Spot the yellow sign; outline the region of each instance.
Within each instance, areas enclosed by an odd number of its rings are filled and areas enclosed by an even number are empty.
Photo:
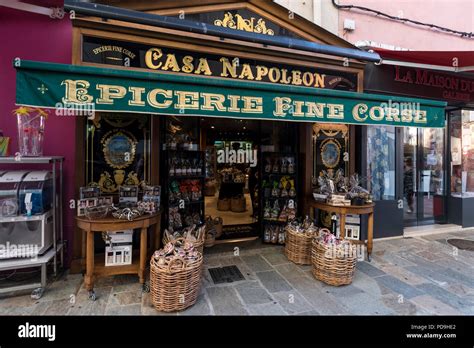
[[[222,20],[219,19],[214,21],[214,25],[228,28],[250,32],[259,33],[273,36],[275,32],[271,29],[268,29],[264,20],[260,17],[257,21],[253,16],[249,19],[245,19],[239,14],[235,14],[235,17],[231,12],[227,12]]]
[[[254,66],[247,63],[241,63],[239,58],[230,59],[226,57],[221,57],[217,66],[209,63],[206,57],[201,57],[197,58],[190,55],[186,55],[178,59],[175,53],[165,53],[162,48],[150,48],[145,55],[145,63],[148,68],[155,70],[178,72],[190,74],[210,76],[218,76],[244,80],[268,82],[301,86],[321,88],[325,88],[325,74],[321,74],[310,71],[303,71],[296,69],[291,69],[281,68],[277,66],[261,65]]]
[[[423,110],[415,103],[386,103],[370,105],[353,101],[347,106],[342,103],[328,102],[331,98],[325,102],[319,102],[311,97],[299,99],[289,97],[271,96],[266,97],[234,94],[224,94],[207,91],[186,90],[157,88],[147,90],[144,86],[121,85],[98,83],[92,84],[86,80],[76,80],[66,79],[60,83],[65,86],[65,92],[61,102],[65,104],[73,104],[94,103],[98,106],[107,105],[114,107],[114,105],[125,103],[130,106],[151,110],[156,109],[172,110],[177,113],[183,113],[187,110],[200,110],[204,113],[211,113],[231,115],[236,114],[258,114],[263,115],[271,112],[275,119],[312,119],[316,121],[322,119],[353,123],[372,123],[401,125],[406,124],[427,124],[427,111]],[[351,111],[346,110],[349,105]],[[347,116],[351,114],[352,120]],[[267,109],[263,110],[266,104]]]

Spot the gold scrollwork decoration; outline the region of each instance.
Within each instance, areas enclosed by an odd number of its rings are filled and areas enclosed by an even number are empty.
[[[317,138],[320,134],[321,133],[329,137],[334,137],[339,133],[341,132],[344,139],[346,139],[346,138],[348,134],[349,128],[347,125],[341,124],[327,124],[315,123],[313,126],[313,132]]]
[[[235,16],[230,12],[226,12],[223,19],[217,19],[214,21],[214,25],[243,31],[252,32],[274,36],[274,30],[267,28],[265,21],[260,17],[257,21],[255,17],[251,17],[250,19],[243,18],[240,14],[235,14]]]
[[[218,19],[214,21],[214,25],[233,29],[237,29],[237,26],[235,21],[234,21],[232,13],[228,12],[224,14],[224,18],[221,20]]]

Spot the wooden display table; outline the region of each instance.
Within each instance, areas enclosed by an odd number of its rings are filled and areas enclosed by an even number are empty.
[[[161,212],[154,214],[146,214],[131,221],[118,219],[111,217],[101,219],[91,220],[85,217],[76,217],[77,227],[86,233],[86,265],[85,284],[86,288],[89,292],[89,298],[95,301],[94,284],[95,278],[99,276],[107,276],[123,274],[137,274],[140,282],[146,291],[145,278],[146,263],[148,259],[147,240],[147,233],[148,227],[155,225],[155,233],[152,233],[151,249],[155,250],[159,248],[161,233],[160,227],[161,216]],[[132,258],[133,262],[131,265],[105,266],[105,254],[94,255],[94,234],[106,231],[113,231],[126,230],[128,229],[140,229],[140,251],[138,255],[134,254]]]
[[[313,213],[314,209],[318,209],[326,211],[330,213],[334,213],[340,215],[340,237],[341,239],[345,237],[345,222],[347,214],[355,214],[359,215],[366,214],[368,215],[368,231],[367,242],[361,241],[351,240],[352,243],[357,244],[362,244],[366,245],[367,249],[367,256],[369,263],[371,259],[371,255],[373,247],[373,218],[374,204],[370,204],[359,206],[354,205],[346,206],[337,206],[331,205],[327,203],[315,201],[312,197],[308,201],[308,206],[310,209],[310,216],[314,219]]]

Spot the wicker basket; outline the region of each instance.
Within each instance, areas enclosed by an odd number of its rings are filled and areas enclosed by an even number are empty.
[[[202,254],[203,254],[205,236],[203,234],[203,237],[201,239],[197,240],[193,243],[194,248]],[[165,234],[162,239],[163,245],[166,245],[170,241]],[[177,238],[175,241],[179,239],[181,239],[182,238]]]
[[[215,238],[218,238],[222,236],[223,232],[223,219],[220,217],[216,217],[213,222],[216,233]]]
[[[151,301],[156,309],[163,312],[170,312],[181,311],[195,304],[200,290],[203,265],[203,258],[201,253],[195,262],[190,264],[179,258],[172,260],[169,265],[160,266],[153,256],[151,259],[150,264],[150,291]]]
[[[214,223],[214,221],[211,216],[206,216],[206,227],[204,243],[204,247],[209,248],[207,247],[211,247],[215,245],[216,231]]]
[[[324,244],[318,240],[314,240],[312,244],[311,261],[312,259],[312,272],[315,278],[322,281],[327,284],[335,286],[347,285],[351,283],[354,275],[357,255],[356,254],[355,245],[349,244],[347,248],[336,248]]]
[[[244,196],[243,195],[239,195],[231,198],[231,211],[234,212],[245,212],[246,210],[246,200]]]
[[[314,234],[308,234],[296,232],[290,228],[286,228],[285,250],[285,254],[289,260],[297,264],[306,265],[311,265],[311,257],[312,241],[314,237]]]
[[[226,211],[230,210],[231,206],[231,202],[230,199],[226,198],[222,198],[224,199],[218,199],[217,206],[217,210],[222,211]]]
[[[215,196],[216,190],[216,188],[215,183],[210,182],[205,184],[204,193],[205,196]]]
[[[206,237],[204,241],[204,247],[208,248],[214,246],[215,244],[215,230],[210,230],[206,235]]]

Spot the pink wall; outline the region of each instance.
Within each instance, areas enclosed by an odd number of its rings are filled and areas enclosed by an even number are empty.
[[[0,128],[6,136],[10,136],[13,140],[9,152],[14,154],[17,150],[16,119],[11,112],[15,107],[15,70],[12,65],[12,61],[16,57],[23,59],[71,64],[72,28],[71,23],[67,15],[63,20],[51,19],[46,16],[0,7],[0,36],[2,40],[0,48],[0,75],[1,79],[0,94]],[[74,197],[75,147],[75,118],[62,118],[51,113],[46,123],[44,155],[59,155],[65,157],[64,178],[65,191],[63,198],[65,202]],[[74,219],[74,212],[65,204],[63,208],[65,212],[64,219],[64,226],[65,238],[70,241],[68,255],[71,255],[72,247],[72,238]],[[43,5],[42,1],[36,1],[37,5]]]
[[[469,39],[449,34],[445,34],[431,29],[398,22],[355,10],[340,10],[339,15],[339,32],[341,36],[352,43],[364,40],[369,40],[415,50],[458,51],[474,51],[474,38]],[[355,5],[369,8],[395,16],[407,18],[418,21],[437,25],[465,32],[474,32],[474,2],[470,0],[425,0],[421,1],[411,0],[339,0],[339,5]],[[343,23],[346,18],[355,20],[356,29],[352,32],[343,33]]]

